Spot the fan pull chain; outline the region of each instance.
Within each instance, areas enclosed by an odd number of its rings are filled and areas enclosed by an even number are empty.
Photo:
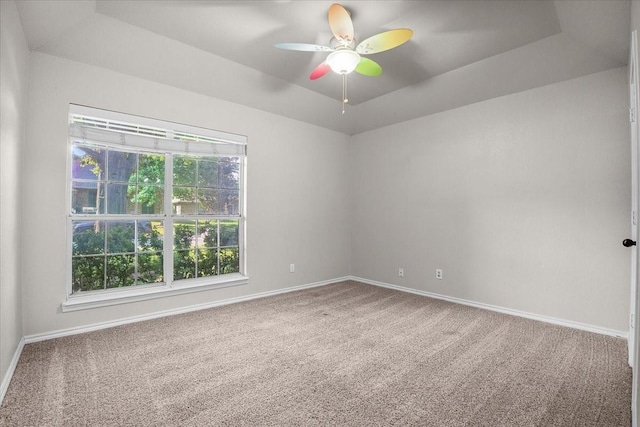
[[[343,75],[342,73],[343,78],[343,82],[342,105],[342,113],[344,116],[345,112],[345,106],[348,101],[347,94],[347,76],[345,72]]]

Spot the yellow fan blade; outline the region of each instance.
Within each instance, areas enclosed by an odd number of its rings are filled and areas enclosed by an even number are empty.
[[[377,34],[361,42],[356,48],[356,52],[360,54],[374,54],[388,50],[398,46],[408,41],[412,36],[414,32],[410,29],[403,28],[401,29],[396,29]]]
[[[334,4],[329,8],[328,17],[329,25],[333,34],[339,43],[344,46],[348,46],[354,41],[354,33],[353,24],[350,16],[346,9],[339,4]]]

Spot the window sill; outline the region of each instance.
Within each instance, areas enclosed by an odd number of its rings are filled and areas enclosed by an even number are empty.
[[[248,284],[249,277],[239,274],[229,274],[214,279],[206,278],[195,283],[185,284],[180,284],[180,282],[171,286],[164,285],[148,286],[143,288],[129,289],[124,290],[120,289],[96,293],[92,292],[90,294],[70,295],[67,299],[61,306],[62,312],[67,312],[122,304],[190,293]]]

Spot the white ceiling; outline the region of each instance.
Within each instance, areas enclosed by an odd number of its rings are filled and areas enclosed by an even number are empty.
[[[475,102],[622,66],[627,63],[630,20],[630,0],[428,1],[345,1],[340,3],[351,13],[357,41],[386,30],[405,27],[414,29],[413,39],[398,48],[370,56],[384,68],[381,77],[349,75],[349,109],[341,116],[341,77],[333,73],[313,82],[308,77],[314,67],[323,61],[328,53],[284,51],[273,47],[277,42],[295,42],[328,45],[331,35],[327,21],[327,10],[333,1],[152,1],[100,0],[96,1],[18,0],[18,10],[30,49],[113,70],[253,107],[349,134],[354,134]]]

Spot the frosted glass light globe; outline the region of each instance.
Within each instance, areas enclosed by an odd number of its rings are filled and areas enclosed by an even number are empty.
[[[326,60],[327,63],[333,71],[339,74],[347,74],[352,72],[356,67],[360,61],[360,55],[354,51],[347,49],[341,49],[331,53]]]

